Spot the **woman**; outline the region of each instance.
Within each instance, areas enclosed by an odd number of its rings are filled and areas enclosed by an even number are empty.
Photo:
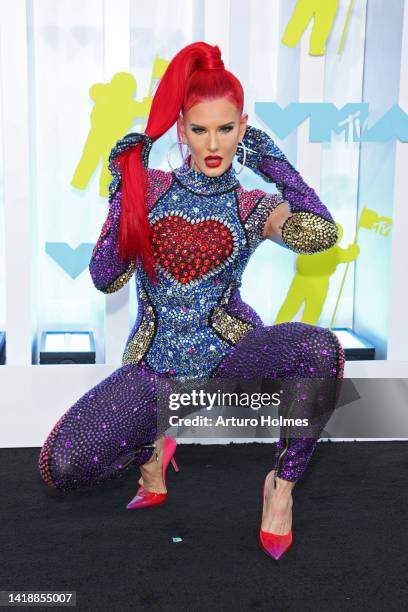
[[[323,379],[336,388],[343,374],[344,354],[336,336],[328,330],[297,322],[265,327],[254,310],[242,302],[239,291],[242,274],[252,252],[266,237],[298,253],[312,253],[330,248],[337,240],[337,229],[327,209],[266,133],[247,125],[242,87],[237,78],[224,68],[219,48],[199,41],[184,48],[173,58],[156,91],[145,134],[129,133],[112,149],[109,166],[114,178],[110,186],[109,212],[90,260],[90,274],[96,287],[107,294],[118,290],[136,273],[138,316],[126,344],[121,367],[80,398],[59,420],[45,442],[39,458],[40,473],[47,484],[66,490],[99,482],[123,473],[131,464],[140,466],[139,490],[127,509],[156,505],[166,500],[165,471],[175,452],[175,439],[157,435],[157,383],[166,379],[194,380],[199,377],[244,378],[259,377],[306,381]],[[261,548],[277,560],[292,543],[292,488],[305,470],[319,435],[311,437],[281,437],[277,445],[274,469],[265,477],[260,538]],[[176,121],[179,138],[191,151],[181,167],[169,172],[147,168],[150,148]],[[280,194],[268,194],[258,189],[244,190],[231,163],[236,153],[240,162],[278,186]],[[336,405],[333,392],[318,397],[325,400],[324,418],[318,418],[320,431]],[[303,414],[316,415],[316,393],[304,394]]]

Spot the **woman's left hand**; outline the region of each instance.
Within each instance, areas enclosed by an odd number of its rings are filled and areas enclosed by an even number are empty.
[[[259,173],[258,163],[265,157],[276,158],[278,159],[287,160],[284,154],[277,146],[267,133],[262,130],[249,125],[248,124],[242,142],[245,146],[246,152],[245,166],[257,173]],[[236,156],[238,161],[242,164],[244,161],[244,151],[241,143],[237,148]],[[269,177],[266,177],[262,174],[266,181]]]
[[[259,150],[260,142],[259,138],[256,138],[256,133],[260,131],[248,125],[242,141],[238,144],[236,154],[237,159],[241,164],[244,163],[244,150],[242,144],[243,143],[245,147],[246,151],[245,166],[251,169],[255,169],[257,165],[260,158],[260,152]]]

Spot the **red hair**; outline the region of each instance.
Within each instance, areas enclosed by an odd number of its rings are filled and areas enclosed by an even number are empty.
[[[224,68],[219,47],[210,45],[204,42],[197,42],[186,46],[177,53],[170,63],[158,86],[153,99],[145,134],[155,141],[170,129],[179,118],[180,112],[185,113],[194,105],[202,101],[225,98],[235,105],[242,115],[244,102],[243,88],[238,79],[230,72]],[[129,148],[115,159],[120,168],[122,187],[121,213],[119,231],[119,255],[122,260],[135,260],[139,258],[150,279],[156,281],[151,233],[146,206],[147,173],[142,161],[141,153],[144,142]],[[178,138],[181,140],[179,130],[177,125]]]

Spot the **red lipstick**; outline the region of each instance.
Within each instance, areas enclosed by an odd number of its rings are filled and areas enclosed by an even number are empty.
[[[208,167],[215,168],[219,166],[222,162],[222,157],[218,156],[207,156],[205,159],[206,164]]]

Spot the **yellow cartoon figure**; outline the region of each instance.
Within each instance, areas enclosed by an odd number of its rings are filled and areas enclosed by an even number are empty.
[[[279,311],[274,324],[290,322],[304,303],[304,308],[301,321],[308,324],[316,325],[320,316],[328,293],[330,278],[335,272],[339,264],[355,261],[359,254],[359,246],[354,243],[344,249],[337,245],[342,240],[343,230],[340,224],[336,223],[338,230],[338,239],[336,243],[331,249],[310,255],[298,255],[296,262],[296,272],[284,302]]]
[[[380,215],[375,211],[366,207],[364,207],[360,215],[353,243],[353,245],[357,243],[357,239],[359,231],[361,228],[369,230],[376,233],[385,238],[389,237],[392,224],[392,218],[386,216]],[[335,321],[338,307],[344,286],[349,266],[348,262],[344,271],[343,277],[338,294],[335,307],[329,327],[332,331]]]
[[[339,0],[298,0],[297,4],[290,20],[286,28],[282,41],[286,45],[290,47],[295,47],[308,26],[311,19],[314,18],[313,26],[310,39],[309,54],[315,56],[320,56],[325,54],[325,45],[331,31],[338,8]]]
[[[99,190],[100,196],[107,197],[109,193],[108,186],[112,179],[108,166],[108,158],[111,150],[118,140],[126,134],[137,120],[143,125],[149,114],[155,88],[163,75],[168,65],[168,61],[157,56],[154,62],[148,96],[143,98],[141,102],[134,99],[137,89],[137,83],[135,77],[127,72],[117,72],[108,84],[96,83],[89,89],[89,95],[95,104],[91,114],[91,127],[82,152],[81,158],[75,170],[71,183],[73,187],[85,190],[100,161],[102,161],[102,168],[100,176]]]
[[[101,83],[94,84],[88,92],[95,104],[91,114],[91,125],[82,154],[71,181],[71,185],[79,189],[85,189],[98,164],[102,160],[102,168],[99,187],[101,196],[107,197],[109,184],[112,179],[108,167],[108,157],[111,150],[119,138],[128,132],[137,117],[146,117],[150,111],[151,99],[146,97],[141,103],[133,99],[137,89],[136,79],[130,74],[125,72],[115,73],[110,83],[105,84]]]

